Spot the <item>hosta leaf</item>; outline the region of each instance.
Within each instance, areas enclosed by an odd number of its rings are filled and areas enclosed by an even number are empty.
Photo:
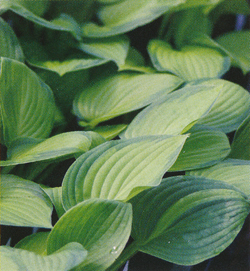
[[[111,140],[112,139],[118,135],[125,129],[126,129],[127,125],[123,124],[119,124],[117,125],[113,125],[99,126],[93,129],[93,131],[98,133],[99,134],[107,140]],[[80,121],[79,124],[80,125],[81,125]]]
[[[249,142],[250,134],[250,114],[243,122],[237,130],[235,136],[234,135],[234,140],[232,146],[232,150],[230,154],[230,157],[239,159],[250,160],[250,146]]]
[[[39,232],[28,236],[24,238],[15,245],[15,248],[17,248],[29,251],[41,255],[46,255],[47,253],[47,240],[50,233],[51,232]]]
[[[200,130],[192,132],[190,136],[187,140],[175,164],[171,167],[170,171],[181,171],[207,167],[215,164],[226,157],[231,151],[230,145],[227,136],[223,132],[211,130]]]
[[[219,51],[209,48],[197,46],[189,45],[182,47],[180,51],[174,50],[169,43],[161,40],[151,40],[148,46],[148,49],[152,63],[157,70],[162,71],[170,72],[180,77],[186,81],[192,81],[200,79],[214,78],[218,78],[222,76],[230,67],[230,61],[229,57],[222,55]]]
[[[143,137],[127,140],[118,140],[105,143],[88,152],[77,159],[69,169],[66,174],[62,185],[63,193],[62,195],[64,208],[68,209],[82,201],[91,198],[98,198],[122,200],[127,200],[148,187],[158,185],[163,175],[173,164],[178,156],[183,145],[187,137],[186,135],[172,137],[166,136],[155,136]]]
[[[73,108],[75,115],[86,123],[86,126],[95,126],[99,123],[134,110],[141,108],[164,96],[179,86],[183,81],[177,77],[166,74],[148,74],[126,73],[112,75],[101,79],[96,82],[91,82],[78,97],[74,100]]]
[[[188,175],[205,177],[211,179],[223,181],[235,186],[250,197],[250,161],[241,160],[235,159],[227,159],[223,161],[214,166],[204,169],[189,172]]]
[[[72,132],[62,133],[45,140],[41,142],[36,144],[30,143],[23,139],[23,143],[18,141],[13,147],[12,145],[8,151],[9,160],[3,161],[0,162],[0,165],[5,166],[19,164],[41,161],[62,158],[67,158],[71,157],[75,155],[79,155],[100,144],[106,140],[97,133],[93,132]]]
[[[222,1],[222,3],[218,6],[218,10],[223,14],[228,14],[228,13],[249,15],[250,13],[250,9],[249,4],[247,0],[224,0],[226,1]]]
[[[5,246],[1,246],[0,250],[1,266],[2,270],[11,271],[16,271],[20,270],[33,271],[33,270],[40,271],[66,271],[70,270],[79,264],[85,259],[87,255],[87,251],[78,243],[70,243],[60,249],[53,254],[49,256],[42,256],[32,252],[21,249],[13,248]]]
[[[22,49],[16,36],[14,32],[10,26],[2,19],[0,17],[0,56],[18,60],[19,61],[23,62],[24,61],[24,57]]]
[[[233,60],[233,64],[239,67],[243,70],[244,74],[250,71],[250,50],[249,46],[250,42],[250,30],[245,30],[241,31],[236,31],[224,34],[215,40],[224,48],[229,52]]]
[[[96,39],[84,40],[79,46],[80,49],[89,54],[104,59],[114,61],[118,66],[124,64],[129,48],[129,39],[124,35],[122,36],[118,36],[100,39]]]
[[[129,125],[125,131],[121,136],[126,138],[130,138],[145,135],[156,135],[169,134],[174,135],[182,133],[190,129],[196,122],[210,111],[219,94],[221,87],[213,84],[209,86],[196,86],[186,87],[168,94],[162,101],[152,104],[138,114]]]
[[[244,195],[230,186],[222,182],[203,178],[183,176],[178,176],[166,179],[157,187],[144,191],[131,200],[133,207],[133,228],[132,235],[135,240],[138,250],[171,262],[182,265],[193,265],[215,256],[224,250],[234,239],[240,230],[250,210],[250,205]]]
[[[219,79],[215,79],[199,84],[204,86],[214,84],[221,88],[221,92],[210,112],[200,120],[197,122],[200,124],[212,127],[223,131],[226,133],[236,130],[245,118],[249,115],[250,111],[250,95],[247,90],[238,85],[228,81]]]
[[[21,63],[7,58],[1,58],[1,64],[0,85],[1,93],[0,97],[1,107],[1,112],[3,124],[3,132],[5,144],[8,145],[15,140],[22,137],[39,138],[46,138],[50,133],[53,125],[55,108],[54,100],[52,92],[48,86],[32,71],[28,67]]]
[[[224,0],[198,0],[200,1],[192,0],[186,0],[184,3],[176,7],[175,10],[179,10],[192,8],[195,7],[211,5],[211,6],[216,5],[220,2]]]
[[[130,235],[132,220],[132,209],[130,204],[116,201],[112,201],[97,199],[90,199],[79,204],[72,208],[61,217],[52,230],[48,240],[48,254],[52,253],[58,249],[71,242],[77,242],[83,245],[87,249],[88,253],[87,259],[77,268],[73,270],[93,271],[106,270],[106,268],[112,264],[122,251]]]
[[[52,228],[51,222],[52,204],[48,197],[40,187],[39,185],[35,183],[21,178],[13,175],[7,175],[3,174],[1,177],[1,224],[6,225],[18,226],[35,227]]]
[[[109,5],[104,5],[100,7],[98,13],[98,17],[103,25],[104,26],[99,26],[94,23],[87,23],[82,27],[83,35],[90,37],[102,37],[111,36],[127,32],[138,27],[148,23],[159,17],[164,13],[186,1],[184,0],[171,0],[167,1],[163,0],[149,0],[139,1],[129,0],[125,0]]]

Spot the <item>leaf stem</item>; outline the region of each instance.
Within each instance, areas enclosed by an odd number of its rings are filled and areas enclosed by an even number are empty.
[[[134,241],[128,246],[127,246],[116,260],[106,271],[116,271],[125,264],[127,260],[128,260],[138,252],[139,248],[138,243]]]

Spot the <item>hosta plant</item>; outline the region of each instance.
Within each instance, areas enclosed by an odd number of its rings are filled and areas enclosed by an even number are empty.
[[[242,228],[250,211],[250,96],[245,83],[229,78],[235,72],[242,78],[246,78],[250,70],[250,30],[237,22],[236,30],[219,28],[224,18],[246,18],[250,12],[247,0],[234,0],[98,0],[60,1],[0,0],[0,101],[2,161],[1,165],[1,224],[6,234],[9,228],[14,227],[17,234],[23,226],[34,230],[15,242],[11,238],[3,242],[0,248],[1,268],[6,271],[23,270],[65,271],[69,270],[114,271],[124,267],[129,270],[129,261],[138,251],[177,265],[192,266],[218,255],[232,243]]]

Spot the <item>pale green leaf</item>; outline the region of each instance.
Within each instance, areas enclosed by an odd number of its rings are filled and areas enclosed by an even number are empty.
[[[162,101],[152,104],[138,114],[129,125],[125,131],[121,136],[125,138],[130,138],[145,135],[161,135],[165,134],[174,135],[183,133],[190,129],[196,122],[210,111],[220,92],[221,87],[211,83],[210,86],[188,86],[168,94]]]
[[[131,232],[132,216],[132,209],[130,204],[116,201],[112,201],[97,199],[90,199],[79,204],[72,208],[61,217],[52,230],[48,240],[48,254],[52,253],[58,249],[71,242],[77,242],[83,245],[83,247],[87,249],[88,253],[87,259],[77,268],[73,270],[96,271],[103,271],[115,261],[125,247]]]
[[[129,40],[127,36],[123,35],[122,36],[118,36],[106,38],[98,39],[85,39],[79,46],[80,49],[89,54],[104,59],[113,61],[118,65],[116,66],[124,65],[128,52],[129,48]]]
[[[17,248],[29,251],[41,255],[46,255],[47,253],[47,240],[50,233],[51,232],[39,232],[28,236],[24,238],[15,245],[15,248]]]
[[[250,210],[250,206],[249,202],[244,195],[225,183],[200,177],[188,176],[177,176],[170,178],[164,179],[162,183],[157,187],[144,191],[131,200],[133,207],[133,225],[132,236],[134,239],[138,250],[168,261],[181,265],[193,265],[213,257],[217,255],[230,245],[239,232]]]
[[[184,146],[174,165],[170,169],[170,171],[182,171],[194,169],[207,167],[216,164],[227,156],[228,156],[231,150],[229,142],[227,136],[223,132],[211,130],[199,130],[191,133]]]
[[[93,37],[104,37],[111,36],[127,32],[138,27],[146,24],[154,20],[159,17],[166,12],[172,9],[185,1],[186,0],[167,0],[169,1],[161,0],[147,0],[139,1],[129,0],[125,0],[114,3],[110,5],[104,5],[99,8],[98,15],[99,20],[104,25],[100,26],[94,23],[87,23],[83,25],[82,30],[84,36]]]
[[[62,186],[62,195],[64,208],[68,209],[82,201],[91,198],[98,198],[122,200],[127,200],[148,187],[158,185],[163,175],[175,162],[180,152],[187,137],[185,134],[178,136],[149,136],[136,138],[128,140],[119,140],[107,142],[101,145],[81,156],[76,160],[68,170],[64,178]]]
[[[21,249],[8,247],[6,246],[1,246],[0,251],[1,269],[7,271],[19,271],[23,270],[28,271],[66,271],[70,270],[81,263],[85,259],[87,255],[87,251],[78,243],[71,243],[66,245],[57,251],[53,254],[49,256],[42,256],[32,252]]]
[[[204,47],[191,45],[187,45],[182,47],[180,51],[174,50],[169,43],[161,40],[151,40],[148,46],[148,51],[152,62],[155,68],[160,71],[170,72],[180,77],[186,81],[192,81],[202,79],[214,78],[218,78],[228,71],[230,67],[230,58],[222,54],[218,51],[211,48]]]
[[[81,120],[85,121],[87,126],[95,126],[99,123],[113,118],[120,115],[139,109],[149,104],[158,99],[161,99],[180,85],[183,81],[177,77],[167,74],[149,74],[127,73],[121,73],[109,76],[100,79],[96,82],[90,82],[88,86],[86,86],[83,92],[74,100],[73,109],[75,115]]]
[[[51,221],[52,206],[51,202],[48,197],[38,184],[21,178],[13,175],[8,175],[2,174],[1,179],[1,224],[4,225],[20,226],[33,227],[52,228]]]
[[[32,141],[26,140],[14,142],[14,146],[10,146],[8,150],[8,160],[4,161],[0,161],[0,166],[6,166],[20,164],[56,159],[60,158],[64,158],[64,159],[72,157],[76,155],[80,155],[92,148],[106,141],[105,139],[97,133],[91,131],[87,132],[74,131],[74,132],[61,133],[45,140],[39,143],[35,144]]]
[[[236,31],[227,33],[220,37],[215,40],[224,48],[228,51],[233,61],[233,65],[240,67],[244,73],[246,73],[250,71],[250,45],[249,47],[250,41],[250,30],[244,30],[240,31]]]
[[[24,57],[22,49],[16,36],[14,32],[10,26],[2,19],[0,17],[0,56],[18,60],[19,61],[23,62],[24,61]]]
[[[204,169],[197,170],[188,172],[188,175],[205,177],[211,179],[223,181],[238,188],[250,198],[250,161],[241,160],[237,159],[227,159],[219,163],[214,166]]]
[[[113,125],[99,126],[93,129],[93,131],[99,134],[107,140],[110,140],[114,138],[118,135],[124,130],[126,129],[127,125],[123,124],[119,124],[117,125]],[[81,122],[79,122],[79,125],[81,125]]]
[[[4,143],[9,146],[15,139],[26,137],[42,139],[48,137],[52,129],[54,121],[55,106],[52,91],[35,73],[26,66],[20,62],[6,58],[1,58],[0,82],[1,96],[0,94],[1,111],[3,126]]]
[[[232,144],[232,150],[229,157],[239,159],[250,160],[250,145],[249,141],[250,137],[250,114],[243,122],[237,130]]]

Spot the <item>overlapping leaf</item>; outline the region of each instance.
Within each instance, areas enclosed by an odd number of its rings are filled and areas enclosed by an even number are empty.
[[[169,134],[174,135],[182,133],[190,129],[196,122],[210,111],[219,94],[221,87],[211,83],[210,86],[195,86],[185,87],[172,93],[168,94],[164,100],[149,106],[137,115],[125,131],[121,136],[126,138],[130,138],[145,135],[156,135]]]
[[[204,178],[180,176],[169,178],[164,180],[160,186],[144,191],[131,200],[133,207],[133,228],[132,235],[135,240],[135,247],[141,251],[168,261],[182,265],[193,265],[215,256],[224,250],[234,239],[240,230],[250,210],[250,204],[244,195],[230,186],[221,182]]]
[[[173,165],[179,154],[187,137],[185,134],[180,136],[155,136],[143,137],[127,140],[118,140],[105,143],[88,152],[77,159],[67,172],[63,181],[62,188],[62,194],[64,209],[68,209],[82,201],[91,198],[100,198],[122,200],[127,200],[146,188],[152,186],[158,185],[165,172]]]
[[[223,181],[235,186],[250,197],[250,161],[241,160],[237,159],[227,159],[223,161],[214,166],[204,169],[189,172],[188,175],[205,177],[210,179],[219,180]]]
[[[0,80],[1,96],[0,94],[1,111],[3,126],[4,143],[9,146],[15,139],[26,137],[35,138],[46,138],[50,134],[54,121],[55,104],[52,92],[48,86],[32,71],[28,67],[21,63],[7,58],[1,58],[1,69]]]
[[[42,256],[32,252],[21,249],[13,248],[5,246],[1,246],[0,249],[1,269],[8,271],[20,270],[33,271],[35,270],[40,271],[66,271],[70,270],[79,264],[85,259],[87,255],[87,251],[78,243],[71,243],[66,245],[59,250],[53,254],[49,256]]]
[[[161,15],[182,3],[186,0],[171,0],[167,1],[157,0],[148,0],[140,1],[128,0],[123,1],[119,1],[112,4],[106,5],[101,6],[98,12],[98,17],[103,25],[104,26],[100,26],[94,23],[87,23],[82,27],[82,31],[84,36],[93,37],[102,37],[111,36],[127,32],[138,27],[148,23],[161,16]]]
[[[37,227],[50,228],[52,227],[51,222],[52,204],[48,197],[40,187],[39,185],[33,182],[25,180],[19,177],[12,175],[8,175],[2,174],[1,179],[1,224],[4,225],[22,226],[31,227]]]
[[[61,217],[51,232],[48,241],[48,254],[50,254],[71,242],[77,242],[83,245],[83,247],[87,249],[88,253],[87,259],[77,268],[74,270],[97,271],[103,271],[115,261],[122,251],[130,235],[132,220],[132,209],[130,204],[121,202],[97,199],[90,199],[79,204],[72,208]]]
[[[218,78],[222,76],[230,67],[230,58],[222,54],[218,51],[210,48],[205,47],[195,46],[189,45],[182,47],[180,51],[174,50],[169,43],[161,40],[151,40],[148,46],[148,49],[152,63],[157,70],[170,72],[180,77],[186,81],[192,81],[201,79],[214,78]]]
[[[118,135],[124,130],[126,129],[127,125],[123,124],[119,124],[117,125],[113,125],[99,126],[93,129],[94,132],[96,132],[102,136],[107,140],[110,140],[114,138]],[[79,122],[79,125],[81,125],[81,122]]]
[[[184,146],[174,165],[171,167],[170,171],[182,171],[194,169],[207,167],[216,164],[227,156],[228,156],[231,150],[229,142],[227,136],[223,132],[211,130],[199,130],[191,133]]]
[[[126,73],[122,73],[120,74],[115,74],[91,83],[83,91],[75,100],[73,106],[74,113],[82,120],[86,123],[85,126],[95,126],[101,122],[143,107],[158,99],[161,99],[180,85],[183,81],[175,76],[164,74],[148,74]]]

